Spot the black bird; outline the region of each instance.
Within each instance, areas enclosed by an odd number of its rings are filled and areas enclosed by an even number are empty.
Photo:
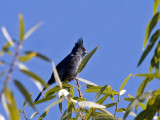
[[[81,37],[75,44],[75,45],[72,50],[70,54],[63,59],[56,67],[57,70],[61,81],[63,82],[66,81],[70,81],[74,79],[77,75],[78,74],[77,71],[80,64],[83,58],[87,52],[84,47],[83,44],[83,40]],[[55,83],[55,80],[53,72],[51,76],[51,77],[48,82],[48,85],[53,85],[51,84]],[[47,88],[44,87],[42,91],[39,94],[35,100],[36,102],[39,99],[42,94]]]

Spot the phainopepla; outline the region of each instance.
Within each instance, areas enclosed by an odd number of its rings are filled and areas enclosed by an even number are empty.
[[[84,56],[87,52],[84,47],[83,44],[83,40],[81,37],[75,44],[75,45],[72,50],[70,54],[63,59],[56,67],[57,70],[61,81],[63,82],[66,81],[70,81],[74,79],[77,75],[78,74],[77,71],[80,64]],[[55,80],[53,72],[51,76],[51,77],[48,82],[48,85],[53,85],[51,84],[55,83]],[[36,101],[38,100],[44,91],[44,90],[48,89],[44,87],[42,91],[39,94],[35,100]]]

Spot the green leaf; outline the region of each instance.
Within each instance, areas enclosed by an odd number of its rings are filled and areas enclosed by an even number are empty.
[[[19,14],[19,29],[20,41],[21,43],[24,39],[24,28],[25,30],[24,26],[24,22],[22,14]]]
[[[55,66],[53,62],[52,61],[53,72],[54,70],[53,74],[54,72],[54,77],[57,84],[58,84],[61,89],[62,89],[62,83],[59,77],[59,75]]]
[[[49,109],[55,105],[60,103],[64,101],[65,99],[66,98],[62,97],[52,103],[47,107],[44,109],[47,110]]]
[[[88,62],[89,60],[96,51],[97,50],[99,46],[98,46],[94,49],[84,58],[79,66],[78,71],[76,72],[80,73],[84,68]]]
[[[155,0],[154,3],[153,14],[154,16],[157,12],[158,7],[160,2],[160,0]]]
[[[148,54],[151,50],[156,42],[160,36],[160,29],[158,29],[152,36],[149,44],[143,53],[139,61],[137,66],[139,67]]]
[[[157,12],[149,22],[146,29],[144,42],[143,47],[143,51],[146,46],[148,39],[150,35],[150,34],[155,26],[158,22],[160,18],[160,12]]]
[[[74,100],[81,101],[85,101],[86,99],[85,98],[77,97],[73,97]]]
[[[118,103],[111,103],[109,104],[103,105],[107,107],[105,108],[109,108],[117,104]]]
[[[44,23],[42,21],[40,22],[29,30],[26,34],[25,34],[23,39],[25,40],[26,39],[37,29]]]
[[[136,120],[144,119],[142,120],[146,119],[147,120],[152,120],[158,109],[159,109],[160,104],[159,100],[160,102],[160,89],[156,89],[158,90],[154,91],[154,96],[153,94],[152,99],[151,97],[147,103],[147,108],[139,114],[137,116],[135,119]]]
[[[155,78],[160,79],[160,78],[159,74],[158,76],[157,73],[152,73],[154,74],[137,74],[134,76],[142,77]]]
[[[98,86],[96,84],[90,81],[86,80],[82,78],[78,78],[78,80],[85,83],[89,85]]]
[[[94,118],[94,120],[122,120],[122,119],[115,117],[111,115],[102,114],[100,115],[96,115]]]
[[[36,80],[42,84],[47,88],[48,88],[48,85],[44,82],[42,78],[41,78],[37,75],[34,73],[24,69],[21,69],[21,72],[27,75]]]
[[[29,53],[23,56],[19,56],[18,60],[19,58],[19,61],[24,62],[26,62],[30,60],[37,55],[36,54],[35,52],[31,52],[33,53]]]
[[[52,96],[48,96],[39,100],[35,102],[34,103],[34,104],[38,104],[43,103],[52,99],[56,97],[56,95],[50,95]]]
[[[2,102],[4,106],[6,111],[7,111],[8,114],[9,112],[9,119],[12,120],[20,120],[18,111],[15,99],[13,94],[11,90],[10,90],[6,87],[4,90],[4,94],[3,92],[1,96],[2,98]]]
[[[74,94],[74,86],[72,86],[69,90],[69,93],[73,98]],[[72,102],[68,101],[68,107],[69,107],[71,103],[72,105]]]
[[[119,92],[122,90],[128,81],[132,74],[132,72],[124,81],[121,86]]]
[[[84,119],[87,120],[89,120],[90,119],[93,112],[95,112],[96,109],[92,108],[91,108],[87,111],[89,112],[85,115]],[[97,101],[96,102],[96,103],[101,104],[108,98],[108,95],[104,95],[102,98]]]
[[[90,93],[91,92],[98,93],[100,89],[102,89],[103,86],[88,86],[88,87],[85,91],[85,92],[89,92]],[[108,90],[109,89],[107,89],[103,91],[103,94],[108,95],[110,94]],[[117,92],[113,90],[112,91],[113,95],[118,95],[118,92]]]
[[[96,95],[95,99],[93,100],[97,100],[104,91],[108,86],[109,85],[104,85],[106,86],[102,87]]]
[[[35,57],[39,58],[48,62],[50,62],[50,59],[43,55],[39,53],[31,51],[27,51],[27,53],[26,51],[24,56],[20,56],[19,59],[20,61],[25,62],[29,61],[30,60],[34,57]]]
[[[112,89],[110,85],[107,86],[108,88],[109,95],[112,101],[113,102],[114,102],[114,98],[113,95],[114,95],[112,91]]]
[[[143,92],[145,88],[148,84],[150,82],[153,80],[153,77],[146,77],[141,84],[138,89],[136,97],[137,96],[138,96],[143,93]]]
[[[142,103],[140,101],[139,105],[143,110],[146,109],[146,106]],[[130,95],[127,95],[130,97],[130,101],[134,100],[134,97]],[[128,99],[129,102],[129,97]],[[128,98],[124,98],[126,99]],[[127,101],[127,100],[126,100],[126,101]]]
[[[123,118],[123,119],[127,119],[126,118],[133,108],[137,107],[138,106],[140,102],[142,102],[147,99],[151,97],[152,95],[153,97],[153,92],[151,91],[144,93],[134,99],[129,105],[127,109]]]
[[[10,55],[12,55],[12,53],[13,52],[9,51],[9,47],[11,46],[9,42],[7,42],[2,48],[1,53],[0,51],[0,56],[3,56],[5,52],[9,54]]]
[[[16,80],[14,82],[16,86],[25,98],[30,104],[32,107],[32,108],[36,110],[36,109],[33,102],[32,101],[32,100],[29,93],[28,92],[23,86],[21,83]]]
[[[59,109],[62,115],[62,103],[63,102],[59,103]]]
[[[60,91],[58,90],[62,89],[58,86],[56,86],[52,88],[47,91],[44,95],[44,97],[46,97],[54,94],[58,92]],[[69,89],[73,86],[68,84],[64,84],[62,85],[64,89]]]
[[[49,110],[47,110],[37,119],[39,120],[43,120],[44,117],[48,114]]]
[[[70,110],[69,112],[67,108],[62,115],[60,120],[69,120],[71,117],[72,112]]]
[[[23,104],[23,107],[25,107],[28,102],[28,100],[26,98]],[[29,94],[30,98],[31,98],[33,94],[31,93]]]
[[[122,112],[128,110],[125,108],[121,108],[117,109],[117,112]]]
[[[69,93],[73,96],[74,96],[74,86],[71,86]]]
[[[105,109],[101,108],[98,108],[97,110],[105,114],[112,115],[110,112]]]

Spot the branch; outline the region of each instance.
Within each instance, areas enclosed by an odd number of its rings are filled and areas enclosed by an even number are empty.
[[[82,99],[83,95],[81,93],[80,88],[81,86],[79,84],[78,75],[77,78],[74,79],[76,79],[78,88],[79,95]]]
[[[119,101],[120,103],[120,92],[118,95],[118,101],[117,102],[115,111],[114,115],[115,117],[117,112]]]
[[[14,57],[9,69],[5,82],[6,85],[10,80],[11,76],[11,75],[14,69],[14,67],[16,63],[19,53],[21,45],[21,42],[18,42],[18,43]]]

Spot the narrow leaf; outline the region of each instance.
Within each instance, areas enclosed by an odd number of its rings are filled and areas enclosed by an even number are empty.
[[[47,107],[46,106],[45,111],[49,109],[55,105],[60,103],[64,101],[65,99],[66,98],[62,97],[52,103]]]
[[[47,91],[44,95],[44,97],[52,95],[60,91],[62,89],[58,86],[56,86],[52,88]],[[63,88],[65,89],[69,89],[73,86],[68,84],[67,84],[63,84]]]
[[[160,12],[157,12],[149,22],[146,29],[144,42],[143,47],[143,51],[146,46],[148,39],[150,35],[150,34],[155,26],[158,22],[160,18]]]
[[[139,114],[137,116],[135,119],[136,120],[143,119],[144,120],[144,119],[148,120],[152,120],[154,117],[154,116],[159,108],[160,104],[159,100],[160,102],[160,89],[156,89],[158,90],[154,91],[154,94],[151,99],[148,100],[147,104],[147,108]]]
[[[43,54],[31,51],[27,51],[26,53],[25,51],[25,54],[36,53],[35,56],[36,57],[46,61],[49,62],[51,61],[49,58],[44,55]]]
[[[1,27],[2,32],[4,36],[8,42],[13,48],[14,44],[14,43],[7,31],[5,27]]]
[[[28,38],[31,34],[43,24],[42,20],[41,22],[40,22],[29,30],[24,36],[24,40]]]
[[[14,82],[16,86],[22,94],[30,104],[34,110],[35,109],[36,109],[33,102],[32,101],[32,100],[29,93],[28,92],[23,86],[21,83],[16,80]]]
[[[81,106],[84,107],[88,107],[91,108],[89,107],[98,108],[106,108],[104,107],[106,106],[102,105],[89,101],[81,101],[79,102],[78,103],[78,104],[81,108]]]
[[[159,74],[158,76],[157,73],[152,73],[154,74],[137,74],[134,76],[142,77],[144,77],[153,78],[151,79],[155,78],[160,79],[160,78]]]
[[[132,72],[124,81],[121,86],[119,92],[122,90],[128,81],[132,74]]]
[[[47,110],[37,119],[39,120],[43,120],[44,117],[48,114],[49,110]]]
[[[109,108],[117,104],[118,103],[112,103],[104,105],[106,108]]]
[[[88,87],[85,91],[85,92],[89,92],[90,93],[91,92],[98,93],[99,91],[103,86],[90,86],[92,87]],[[103,91],[103,94],[108,95],[110,94],[108,90],[109,89],[107,89]],[[119,93],[113,90],[112,91],[113,95],[118,95]]]
[[[98,46],[94,49],[84,58],[79,66],[78,71],[76,72],[80,73],[84,68],[88,62],[89,60],[96,51],[97,50],[99,46]]]
[[[42,84],[47,88],[48,86],[43,80],[43,79],[39,77],[39,76],[34,73],[27,70],[21,69],[21,73],[22,72],[25,74],[38,81]]]
[[[55,80],[61,89],[62,89],[62,83],[60,79],[56,68],[53,62],[52,63],[53,70],[54,72],[53,71]]]
[[[56,97],[56,95],[51,95],[53,96],[48,96],[39,100],[35,102],[34,103],[34,104],[38,104],[43,103],[52,99]]]
[[[89,85],[98,86],[96,84],[92,82],[82,78],[78,78],[78,80],[85,83]]]
[[[96,95],[95,99],[93,100],[97,100],[104,91],[108,86],[109,85],[104,85],[106,86],[102,87]]]
[[[152,36],[149,44],[143,53],[139,61],[137,66],[139,67],[148,54],[152,49],[154,45],[160,36],[160,29],[158,29]]]
[[[38,113],[39,112],[35,112],[30,116],[30,120],[31,119],[37,115]]]
[[[143,92],[145,88],[148,84],[149,83],[153,80],[153,77],[146,77],[141,84],[138,89],[136,97],[137,96],[138,96],[143,93]]]
[[[26,62],[30,60],[37,55],[36,54],[35,52],[31,52],[33,53],[29,53],[23,56],[19,56],[18,60],[19,58],[19,61],[24,62]]]
[[[20,41],[22,42],[24,39],[24,23],[22,14],[19,14],[19,29]]]
[[[129,105],[126,111],[123,119],[127,119],[126,118],[131,111],[131,110],[137,106],[138,106],[139,103],[142,102],[147,99],[151,97],[152,95],[153,97],[153,92],[149,91],[149,92],[144,93],[134,99]]]
[[[94,119],[95,120],[122,120],[122,119],[115,117],[111,115],[102,114],[100,115],[96,115]]]
[[[157,12],[158,7],[160,2],[160,0],[155,0],[154,3],[153,14],[154,16]]]
[[[114,98],[113,95],[114,95],[112,91],[112,89],[110,85],[106,86],[108,87],[108,91],[111,99],[112,101],[113,102],[114,102]]]

